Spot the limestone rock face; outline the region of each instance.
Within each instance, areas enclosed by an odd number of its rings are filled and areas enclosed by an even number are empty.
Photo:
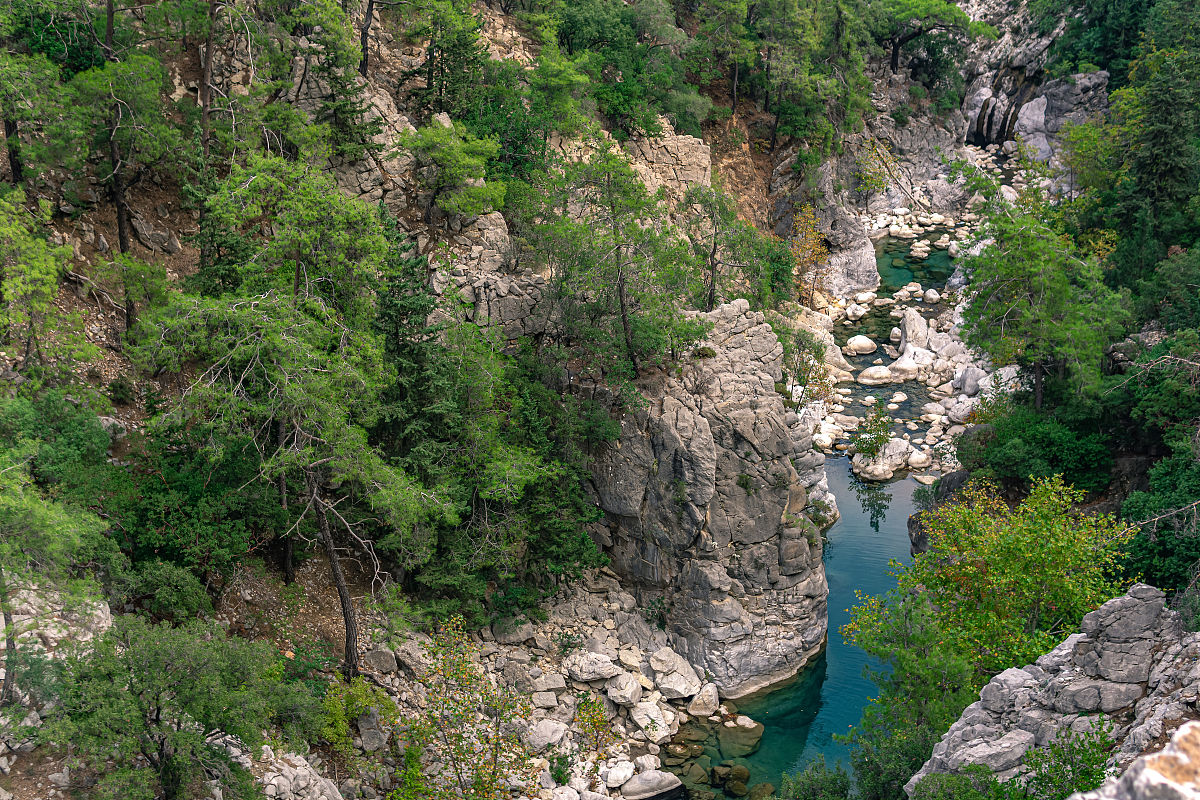
[[[910,795],[919,781],[931,773],[958,772],[971,763],[983,763],[1005,781],[1018,773],[1027,750],[1045,746],[1063,731],[1088,729],[1098,717],[1113,723],[1117,748],[1111,759],[1121,769],[1195,713],[1191,710],[1200,695],[1200,633],[1184,633],[1178,614],[1165,608],[1163,592],[1144,584],[1135,584],[1125,596],[1114,599],[1084,617],[1080,633],[1072,635],[1032,665],[1010,669],[993,678],[981,691],[980,700],[968,707],[933,750],[932,757],[904,788]],[[1108,783],[1100,792],[1081,796],[1089,800],[1148,797],[1149,771],[1157,761],[1152,757],[1140,760],[1121,780]],[[1189,759],[1200,753],[1200,725],[1179,740],[1188,748]],[[1155,797],[1197,796],[1167,793]]]
[[[1047,80],[1044,69],[1050,56],[1050,45],[1062,32],[1063,22],[1053,31],[1038,33],[1025,4],[1021,4],[1015,11],[1009,3],[996,0],[971,0],[962,5],[972,19],[985,21],[997,27],[1000,36],[994,40],[981,39],[973,44],[966,68],[967,84],[963,109],[966,120],[965,141],[979,145],[1002,144],[1020,137],[1040,161],[1049,160],[1058,151],[1057,135],[1067,122],[1081,122],[1107,107],[1108,73],[1103,71],[1077,74],[1064,79]]]
[[[697,669],[692,674],[652,663],[663,691],[689,696],[702,689],[697,673],[704,672],[725,696],[736,697],[796,673],[825,640],[827,589],[811,501],[828,502],[821,455],[811,451],[814,416],[801,417],[785,408],[775,386],[782,378],[782,349],[769,325],[741,299],[703,315],[713,326],[701,357],[685,357],[679,373],[647,375],[638,382],[647,406],[625,414],[620,441],[598,458],[593,468],[593,489],[607,520],[594,532],[612,558],[612,567],[643,606],[662,603],[671,646]],[[680,676],[664,683],[662,674]]]
[[[818,167],[813,177],[794,170],[798,150],[794,147],[779,160],[772,174],[770,187],[772,206],[771,215],[776,235],[786,238],[791,237],[795,213],[806,204],[812,203],[823,236],[829,248],[828,267],[823,288],[837,296],[847,296],[859,291],[876,289],[880,282],[874,246],[868,237],[864,225],[853,210],[854,204],[844,186],[851,186],[850,173],[853,167],[853,159],[830,160]]]
[[[1139,758],[1120,777],[1111,777],[1097,790],[1073,795],[1069,800],[1193,800],[1200,795],[1200,723],[1191,721],[1177,730],[1168,744],[1162,751]]]

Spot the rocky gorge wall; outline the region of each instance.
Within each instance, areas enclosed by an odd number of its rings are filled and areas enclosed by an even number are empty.
[[[1200,633],[1185,632],[1179,615],[1165,606],[1165,594],[1149,585],[1136,584],[1124,596],[1111,600],[1083,618],[1080,633],[1073,634],[1030,666],[1009,669],[994,677],[935,747],[930,759],[905,787],[908,794],[928,774],[961,772],[967,765],[982,764],[1004,781],[1018,776],[1029,750],[1046,746],[1065,731],[1084,731],[1101,721],[1111,724],[1117,745],[1109,762],[1120,771],[1129,767],[1141,754],[1158,749],[1164,740],[1188,720],[1200,718]],[[1106,789],[1102,797],[1133,796],[1130,784],[1117,782]],[[1143,765],[1131,780],[1136,783],[1147,768]],[[1195,740],[1195,726],[1185,741]],[[1119,784],[1126,795],[1113,794]]]
[[[819,648],[827,635],[826,594],[820,530],[814,518],[827,525],[837,512],[822,471],[825,457],[812,449],[814,420],[786,407],[775,385],[782,381],[782,346],[760,312],[750,312],[746,300],[738,300],[701,315],[713,325],[710,334],[674,372],[650,375],[638,382],[647,404],[624,415],[620,442],[598,459],[592,471],[595,493],[607,519],[596,534],[613,560],[613,568],[643,604],[662,603],[673,646],[718,686],[723,696],[737,697],[793,675]]]

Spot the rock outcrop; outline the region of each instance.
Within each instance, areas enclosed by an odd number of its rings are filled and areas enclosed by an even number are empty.
[[[673,647],[731,698],[794,675],[821,646],[826,634],[826,595],[821,536],[812,516],[832,516],[831,500],[824,488],[823,456],[811,449],[814,418],[788,410],[775,386],[782,380],[782,348],[762,314],[750,312],[746,300],[737,300],[702,316],[713,325],[709,337],[674,373],[649,375],[638,382],[647,404],[624,416],[621,439],[593,467],[594,491],[607,519],[595,534],[612,558],[612,567],[646,607],[653,603],[662,609]]]
[[[1179,615],[1165,607],[1165,594],[1149,585],[1137,584],[1124,596],[1111,600],[1084,617],[1080,631],[1029,666],[1009,669],[992,679],[936,746],[930,759],[905,787],[909,794],[920,780],[932,773],[956,773],[971,764],[983,764],[1004,781],[1019,774],[1026,753],[1032,748],[1043,747],[1065,731],[1084,731],[1101,719],[1111,723],[1117,747],[1110,762],[1123,769],[1190,718],[1196,718],[1200,692],[1200,633],[1184,633]]]
[[[980,145],[1005,143],[1020,137],[1033,151],[1039,160],[1049,160],[1057,150],[1057,135],[1067,122],[1081,122],[1107,107],[1108,72],[1099,71],[1050,80],[1045,73],[1051,46],[1066,26],[1063,21],[1052,30],[1041,33],[1026,4],[1020,4],[1015,12],[1010,4],[993,0],[973,0],[964,4],[964,9],[973,19],[985,21],[997,27],[999,35],[995,40],[980,39],[973,43],[965,70],[967,81],[963,111],[966,120],[965,141]]]
[[[1109,778],[1098,790],[1073,795],[1069,800],[1193,800],[1200,795],[1200,723],[1190,721],[1176,731],[1171,740],[1162,751],[1139,758],[1121,776]]]

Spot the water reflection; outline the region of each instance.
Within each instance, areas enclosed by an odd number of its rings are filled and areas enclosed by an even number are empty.
[[[880,532],[880,525],[885,519],[891,500],[891,493],[887,485],[883,483],[862,480],[855,476],[850,477],[850,487],[864,514],[868,515],[869,526],[876,532]]]

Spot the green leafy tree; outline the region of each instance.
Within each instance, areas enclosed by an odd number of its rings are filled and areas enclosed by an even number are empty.
[[[169,120],[162,105],[160,94],[166,82],[166,75],[160,62],[151,55],[133,52],[123,61],[110,60],[75,76],[72,82],[73,102],[86,128],[97,133],[89,143],[93,157],[105,160],[102,180],[107,184],[116,213],[120,253],[129,253],[132,247],[131,218],[128,189],[143,178],[147,170],[170,158],[180,150],[181,140],[178,130]]]
[[[76,578],[72,569],[78,565],[88,539],[98,534],[104,524],[93,514],[57,502],[48,497],[33,483],[30,464],[37,451],[37,443],[19,437],[0,450],[0,613],[3,617],[5,641],[5,674],[0,694],[0,705],[13,702],[18,656],[18,637],[36,628],[38,620],[16,625],[13,614],[13,602],[18,593],[28,596],[46,595],[56,605],[68,604],[85,596],[85,584]]]
[[[718,187],[695,185],[688,190],[682,205],[691,212],[686,219],[685,227],[695,258],[703,264],[705,286],[703,304],[704,310],[711,311],[715,306],[724,283],[735,292],[740,288],[749,288],[759,303],[789,289],[793,267],[788,247],[774,237],[761,233],[752,225],[738,218],[737,209],[732,199]]]
[[[254,748],[263,741],[264,727],[288,723],[280,709],[301,710],[299,721],[311,725],[312,703],[293,703],[303,688],[283,684],[279,654],[267,643],[251,643],[225,634],[216,624],[194,622],[175,628],[165,624],[153,625],[136,616],[124,616],[88,650],[66,658],[55,711],[40,733],[41,740],[70,751],[72,764],[83,765],[98,772],[100,796],[148,799],[161,796],[170,799],[207,796],[209,789],[200,779],[217,781],[225,797],[254,797],[251,775],[230,758],[215,731],[232,736],[243,745]]]
[[[493,685],[478,664],[478,647],[467,634],[461,617],[451,617],[434,635],[428,649],[430,665],[422,681],[428,688],[429,701],[422,713],[410,726],[410,731],[417,741],[429,746],[441,766],[440,771],[429,777],[429,795],[438,800],[499,800],[509,795],[510,780],[534,780],[531,756],[520,737],[531,710],[526,699],[511,690]]]
[[[885,0],[872,5],[874,35],[888,50],[890,67],[893,73],[899,71],[900,51],[905,45],[920,37],[939,32],[973,36],[987,35],[994,38],[996,31],[985,23],[974,21],[956,4],[947,0]]]
[[[333,537],[334,525],[382,572],[373,548],[391,549],[405,567],[427,562],[431,544],[423,533],[429,520],[447,512],[437,492],[427,492],[368,443],[367,428],[373,421],[382,384],[381,346],[372,329],[375,287],[380,283],[387,242],[374,209],[342,196],[327,176],[311,173],[305,165],[266,158],[253,161],[244,173],[236,169],[211,204],[212,214],[242,232],[266,211],[275,220],[274,236],[257,238],[258,254],[245,268],[241,296],[213,299],[182,296],[156,321],[157,330],[136,353],[143,364],[177,372],[189,360],[207,365],[199,379],[190,385],[162,424],[205,424],[229,439],[248,437],[261,456],[261,479],[278,485],[281,506],[296,492],[302,501],[300,519],[315,521],[317,539],[326,554],[341,603],[346,636],[344,672],[348,680],[357,673],[357,618]],[[361,500],[361,514],[333,505],[334,490]]]
[[[431,196],[425,215],[426,223],[432,222],[435,207],[446,213],[474,216],[490,212],[503,204],[505,185],[498,181],[484,182],[487,161],[497,154],[499,147],[496,142],[471,136],[461,125],[449,128],[435,121],[403,139],[401,145],[414,152],[423,168],[422,183]]]
[[[539,256],[548,261],[553,273],[553,314],[562,331],[563,345],[580,354],[588,366],[600,374],[628,380],[637,377],[644,362],[658,362],[681,353],[704,333],[701,323],[682,315],[681,299],[697,290],[697,265],[686,244],[666,228],[662,195],[651,196],[623,157],[609,149],[599,149],[587,161],[567,165],[564,180],[553,187],[545,217],[533,232]]]
[[[1130,531],[1108,516],[1083,514],[1073,509],[1083,494],[1064,485],[1059,477],[1036,481],[1026,499],[1012,509],[990,487],[968,487],[955,500],[922,517],[929,535],[930,550],[897,570],[899,592],[919,592],[932,608],[944,641],[971,660],[983,674],[992,674],[1015,664],[1030,663],[1072,631],[1084,614],[1119,592],[1118,566]],[[876,598],[855,609],[852,623],[844,630],[852,639],[876,631],[889,615],[888,601]]]
[[[968,343],[986,353],[996,364],[1016,363],[1033,374],[1035,408],[1042,408],[1045,378],[1049,374],[1064,374],[1081,390],[1098,384],[1103,346],[1120,332],[1127,318],[1122,297],[1104,285],[1102,269],[1096,258],[1082,253],[1070,239],[1055,232],[1044,220],[1042,203],[1028,196],[1014,206],[1004,201],[996,194],[991,194],[984,223],[978,236],[983,248],[965,260],[964,269],[971,275],[973,292],[964,313],[964,330]],[[997,189],[993,181],[982,187],[989,192]]]
[[[76,361],[90,359],[96,352],[79,331],[81,327],[75,315],[59,310],[55,303],[60,278],[68,269],[70,248],[53,247],[43,238],[39,223],[46,219],[45,209],[35,215],[26,209],[24,193],[18,190],[0,195],[0,342],[20,351],[18,370],[30,374],[51,369],[66,374]]]

